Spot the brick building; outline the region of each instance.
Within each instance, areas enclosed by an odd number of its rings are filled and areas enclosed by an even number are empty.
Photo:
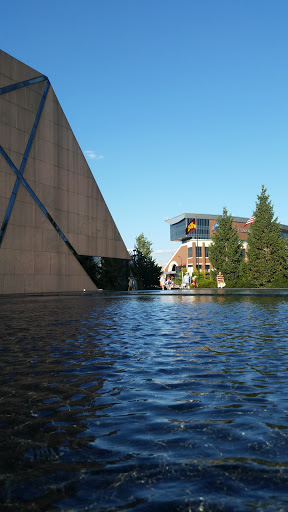
[[[182,242],[164,268],[164,272],[171,275],[176,274],[184,267],[191,270],[204,270],[209,271],[212,267],[209,258],[209,246],[211,243],[211,237],[219,216],[219,214],[215,215],[192,213],[185,213],[173,218],[165,219],[170,226],[170,240]],[[247,250],[247,237],[249,230],[249,224],[245,225],[248,219],[247,217],[233,217],[232,226],[236,228],[240,239],[243,240],[244,249]],[[288,226],[281,225],[283,235],[288,235]]]

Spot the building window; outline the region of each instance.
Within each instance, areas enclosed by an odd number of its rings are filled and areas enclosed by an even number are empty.
[[[192,258],[192,247],[188,247],[188,258]]]
[[[201,247],[196,247],[196,257],[199,258],[197,257],[202,257],[202,247],[200,246]]]
[[[205,248],[205,258],[208,258],[209,257],[208,254],[209,251],[207,250],[210,248],[206,247]]]
[[[186,218],[175,224],[170,225],[170,240],[173,241],[182,239],[184,242],[188,239],[196,240],[197,239],[201,240],[206,239],[210,240],[210,234],[209,219],[204,219],[196,218],[196,230],[188,235],[187,236],[185,230],[187,226],[193,219]]]
[[[210,270],[210,265],[205,265],[205,270],[208,271]]]
[[[201,270],[202,268],[202,264],[197,265],[196,263],[196,269],[199,270],[197,269]]]
[[[179,239],[184,239],[186,236],[185,230],[186,226],[186,219],[184,219],[179,222],[170,226],[170,239],[171,241]]]
[[[199,239],[210,239],[210,234],[209,219],[200,219],[196,218],[196,230],[188,235],[188,237],[194,239],[194,240]],[[187,225],[193,220],[191,219],[187,219]]]

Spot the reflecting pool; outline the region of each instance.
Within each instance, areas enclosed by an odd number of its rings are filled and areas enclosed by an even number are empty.
[[[224,295],[125,292],[112,294],[102,293],[88,296],[0,298],[1,314],[1,383],[0,434],[1,464],[0,511],[74,511],[192,512],[225,511],[288,511],[288,296]]]

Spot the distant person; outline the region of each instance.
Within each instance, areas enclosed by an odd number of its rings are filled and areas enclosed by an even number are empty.
[[[222,273],[220,272],[219,272],[216,278],[217,280],[217,287],[222,289],[222,288],[226,286],[225,282],[224,281],[224,277]]]
[[[192,281],[192,286],[193,288],[197,288],[198,286],[198,284],[195,276],[193,276]]]
[[[128,277],[128,291],[133,291],[131,290],[135,289],[135,287],[133,288],[134,283],[133,282],[132,278],[130,277]]]
[[[185,289],[186,287],[189,288],[190,281],[189,276],[189,275],[187,272],[184,276],[183,280]]]
[[[165,274],[161,274],[160,281],[160,285],[162,290],[165,290],[165,286],[166,278]]]
[[[167,290],[171,290],[171,288],[172,282],[170,277],[168,276],[166,283],[166,286]]]

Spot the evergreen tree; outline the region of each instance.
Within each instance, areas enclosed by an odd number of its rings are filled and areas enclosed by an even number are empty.
[[[141,252],[145,257],[150,257],[152,254],[152,242],[148,241],[148,240],[144,235],[142,232],[136,239],[135,248],[135,250],[137,250]]]
[[[233,217],[229,215],[225,206],[223,209],[223,214],[217,218],[218,226],[212,234],[212,243],[209,247],[209,257],[210,261],[217,272],[221,271],[224,276],[226,282],[229,281],[231,283],[235,282],[241,278],[243,274],[244,261],[242,256],[243,252],[243,242],[239,237],[236,228],[232,228]]]
[[[262,185],[261,194],[257,196],[256,208],[254,214],[255,218],[254,222],[250,225],[250,231],[247,238],[248,246],[248,278],[252,285],[259,287],[265,287],[270,285],[276,277],[282,276],[287,279],[287,241],[281,237],[281,227],[276,217],[273,221],[274,211],[265,187]]]
[[[137,281],[138,287],[140,289],[150,289],[160,285],[159,284],[160,276],[162,272],[162,268],[155,261],[151,256],[152,252],[152,242],[148,241],[142,232],[136,239],[136,242],[134,252],[132,256],[132,260],[133,264],[132,271]]]

